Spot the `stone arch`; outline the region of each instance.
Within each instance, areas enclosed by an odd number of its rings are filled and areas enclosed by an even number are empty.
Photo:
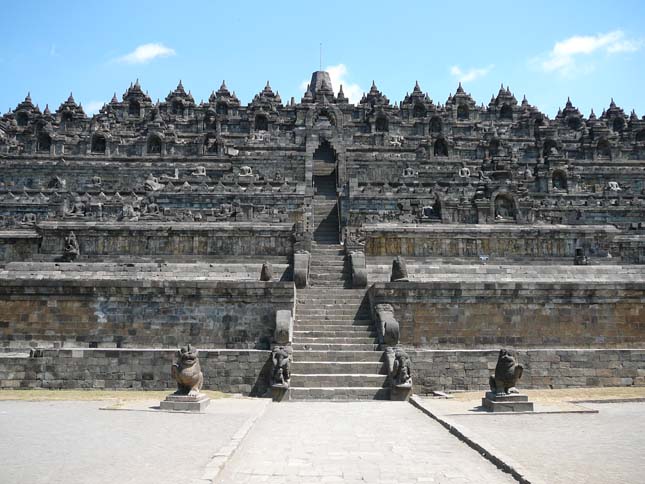
[[[149,136],[147,143],[147,154],[161,154],[162,148],[162,140],[157,134],[153,134]]]
[[[129,116],[134,117],[140,117],[141,113],[141,108],[140,103],[136,100],[131,100],[128,107],[128,112]]]
[[[563,190],[567,190],[567,177],[565,172],[561,170],[555,170],[552,175],[552,186],[554,189]]]
[[[448,145],[446,141],[443,137],[437,139],[434,143],[434,156],[443,157],[447,157],[448,155]]]
[[[510,220],[515,221],[517,217],[517,210],[515,201],[511,194],[507,193],[497,193],[493,199],[494,220]]]
[[[642,129],[636,133],[636,137],[635,138],[637,142],[645,142],[645,129]]]
[[[375,123],[375,128],[376,132],[387,132],[389,129],[389,123],[387,117],[384,115],[380,115],[376,118]]]
[[[37,144],[37,150],[40,152],[50,152],[52,141],[51,137],[46,133],[41,133],[38,135]]]
[[[319,127],[336,126],[336,118],[334,114],[326,109],[321,109],[317,114],[315,120],[315,125]]]
[[[596,147],[598,155],[604,157],[611,157],[611,147],[609,141],[605,138],[601,138],[598,142]]]
[[[314,178],[319,177],[327,177],[335,174],[338,156],[336,151],[331,143],[327,139],[321,138],[318,146],[313,153],[313,170]]]
[[[500,143],[499,139],[495,138],[494,138],[490,140],[488,148],[489,153],[490,157],[499,156],[500,152]]]
[[[504,103],[500,110],[499,118],[503,120],[512,120],[513,118],[513,111],[511,106],[505,103]]]
[[[172,102],[172,114],[178,116],[183,116],[184,114],[184,107],[183,103],[179,100],[176,100]]]
[[[258,114],[255,118],[255,130],[258,131],[268,131],[269,129],[269,122],[267,116],[263,114]]]
[[[91,153],[104,154],[106,151],[107,140],[105,136],[101,134],[97,134],[92,137],[91,144]]]
[[[612,127],[615,132],[622,132],[625,126],[625,120],[621,117],[617,117],[613,120]]]
[[[465,104],[459,104],[457,108],[457,119],[460,120],[468,120],[469,118],[469,109],[467,105]]]
[[[556,149],[557,151],[557,145],[556,141],[550,138],[544,141],[542,155],[543,153],[543,157],[547,157],[549,156],[552,149]]]
[[[416,118],[421,118],[425,117],[427,112],[426,108],[423,104],[419,103],[416,103],[413,108],[413,117]]]
[[[29,121],[29,117],[27,113],[23,111],[17,113],[16,117],[16,121],[18,126],[23,127],[27,126],[27,125]]]
[[[582,127],[582,123],[581,119],[577,116],[569,116],[567,119],[567,125],[570,129],[574,130],[578,130]]]
[[[225,102],[221,101],[216,104],[216,113],[220,115],[228,115],[228,106]]]
[[[433,116],[430,121],[429,128],[430,135],[431,134],[439,134],[441,133],[443,129],[442,122],[441,118],[437,116]]]

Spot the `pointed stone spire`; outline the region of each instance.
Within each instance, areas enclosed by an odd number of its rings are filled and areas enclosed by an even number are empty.
[[[115,104],[119,102],[118,101],[117,96],[115,91],[113,95],[113,96],[110,102],[111,104]]]
[[[51,112],[49,108],[48,104],[47,103],[45,109],[43,113],[45,115],[50,115],[51,113]]]
[[[637,121],[638,119],[638,117],[634,109],[632,109],[630,116],[630,121]]]
[[[72,92],[70,92],[70,94],[67,100],[67,103],[74,104],[75,104],[75,102]]]
[[[589,120],[596,120],[596,116],[592,107],[589,117]]]
[[[571,108],[572,106],[572,104],[569,95],[567,99],[566,106],[567,108]]]
[[[457,94],[461,94],[465,93],[464,89],[463,89],[461,81],[460,81],[456,92]]]
[[[341,84],[339,89],[338,96],[339,97],[337,97],[339,101],[345,101],[346,99],[343,89],[343,85]]]
[[[614,101],[613,97],[612,96],[610,103],[610,108],[615,108],[616,106],[615,102]]]
[[[24,102],[28,103],[32,103],[32,98],[31,100],[30,92],[28,92],[25,98]]]
[[[419,80],[415,81],[415,85],[413,91],[415,93],[420,93],[422,92],[418,82],[418,81]]]

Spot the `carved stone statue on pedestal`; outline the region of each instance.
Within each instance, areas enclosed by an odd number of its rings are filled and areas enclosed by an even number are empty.
[[[488,410],[494,412],[520,412],[533,411],[533,402],[528,402],[528,396],[520,394],[516,386],[517,382],[521,377],[523,373],[523,369],[522,365],[518,364],[516,359],[511,352],[505,349],[500,349],[494,375],[490,376],[489,381],[490,389],[482,400],[482,406]]]
[[[199,412],[206,408],[210,400],[207,396],[201,393],[201,389],[203,385],[203,375],[198,358],[198,351],[189,344],[185,347],[181,348],[176,354],[176,361],[171,367],[171,374],[177,383],[177,389],[175,393],[168,395],[164,401],[162,401],[160,407],[166,410]]]

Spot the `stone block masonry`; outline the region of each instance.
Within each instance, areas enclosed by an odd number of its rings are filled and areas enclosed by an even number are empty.
[[[532,281],[509,277],[495,281],[473,273],[470,277],[449,280],[440,274],[436,275],[435,280],[416,282],[375,283],[368,291],[372,308],[381,303],[391,304],[400,323],[400,340],[402,344],[437,349],[498,348],[502,346],[551,348],[556,347],[595,348],[645,347],[645,331],[642,324],[645,317],[645,304],[642,298],[645,284],[640,277],[630,282],[620,280],[620,273],[610,279],[593,280],[593,273],[585,280],[573,281],[566,279],[563,270],[560,277]]]
[[[524,366],[524,371],[520,384],[522,389],[613,386],[645,386],[645,349],[518,349],[518,361]],[[413,379],[416,393],[428,393],[434,390],[450,391],[457,390],[483,390],[489,388],[489,377],[493,374],[499,350],[428,350],[416,348],[405,348],[413,362]]]
[[[274,331],[276,310],[293,310],[294,287],[292,282],[231,281],[215,280],[206,273],[196,275],[189,272],[141,272],[123,273],[68,271],[35,271],[29,272],[7,271],[0,273],[0,339],[2,346],[11,348],[48,347],[176,348],[189,342],[200,348],[243,348],[268,349]]]
[[[0,389],[29,389],[34,388],[57,389],[156,390],[176,390],[176,383],[172,377],[170,370],[176,350],[134,349],[82,349],[42,350],[42,357],[30,357],[25,354],[19,355],[0,354]],[[199,350],[199,357],[204,377],[203,389],[257,396],[262,396],[267,392],[270,369],[270,352],[262,350],[208,350]]]

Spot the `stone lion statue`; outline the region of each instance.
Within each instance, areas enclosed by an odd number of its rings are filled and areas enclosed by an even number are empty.
[[[405,385],[412,385],[411,368],[411,360],[404,350],[396,348],[392,371],[392,384],[396,386]]]
[[[491,391],[498,394],[519,393],[516,387],[516,383],[521,377],[523,373],[523,369],[522,365],[518,364],[515,357],[506,349],[500,349],[494,375],[490,377],[489,382]]]
[[[271,386],[288,386],[291,374],[290,373],[290,356],[286,347],[278,346],[272,350],[272,365]]]
[[[185,347],[181,348],[177,353],[177,362],[172,365],[171,373],[173,378],[177,381],[178,388],[174,395],[182,395],[195,396],[199,394],[203,384],[203,375],[198,358],[198,351],[189,344]]]

